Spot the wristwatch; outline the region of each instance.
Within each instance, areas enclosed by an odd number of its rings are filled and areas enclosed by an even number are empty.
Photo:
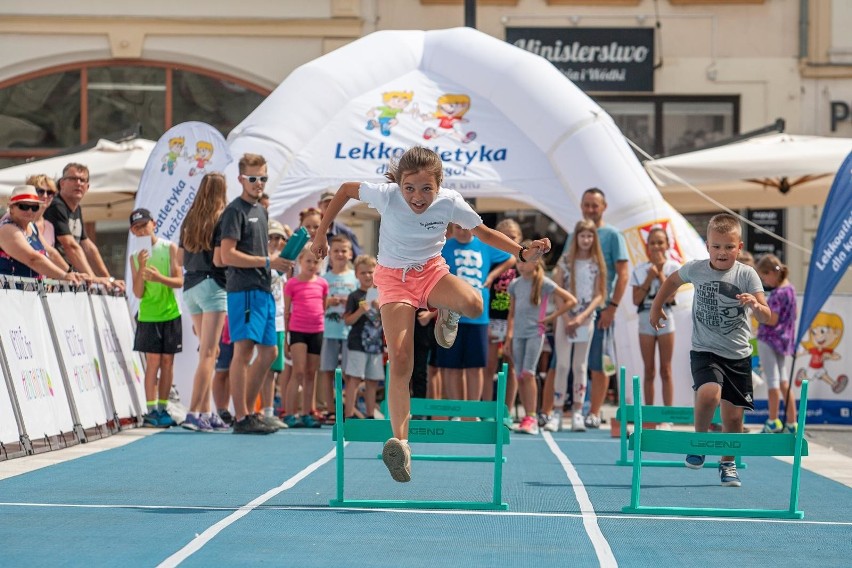
[[[114,283],[116,279],[112,276],[111,275],[108,279],[109,284],[110,283]]]

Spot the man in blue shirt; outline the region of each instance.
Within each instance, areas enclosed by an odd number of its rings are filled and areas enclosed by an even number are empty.
[[[454,343],[449,349],[438,348],[437,365],[440,369],[446,398],[457,400],[481,400],[488,347],[488,309],[475,319],[463,317],[459,320],[458,334]],[[442,254],[448,265],[451,273],[465,280],[482,294],[484,307],[489,305],[490,286],[494,279],[516,263],[516,259],[512,255],[487,245],[473,235],[472,231],[453,224],[451,238],[447,239]]]

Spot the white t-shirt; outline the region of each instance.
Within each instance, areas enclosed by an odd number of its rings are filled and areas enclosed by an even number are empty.
[[[638,312],[649,311],[661,286],[660,279],[655,278],[649,286],[649,290],[641,304],[637,308]],[[647,276],[652,263],[648,261],[635,267],[631,276],[630,284],[635,287],[639,287],[643,285]],[[679,269],[681,265],[672,259],[667,259],[663,266],[663,281]],[[664,306],[664,310],[668,308],[668,306]]]
[[[467,203],[457,191],[440,187],[431,205],[421,214],[414,213],[404,199],[400,187],[396,184],[387,183],[379,184],[364,182],[359,189],[359,199],[375,209],[381,214],[378,248],[378,264],[388,268],[404,268],[414,264],[422,264],[435,257],[440,255],[446,240],[445,236],[447,227],[450,222],[455,223],[466,229],[472,229],[482,224],[482,219]]]

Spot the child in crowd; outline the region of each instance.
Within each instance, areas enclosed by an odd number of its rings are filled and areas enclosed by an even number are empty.
[[[375,274],[383,325],[389,344],[390,384],[388,397],[392,436],[384,445],[383,460],[394,480],[405,483],[411,479],[411,451],[407,441],[410,404],[409,382],[413,366],[413,330],[416,309],[431,306],[440,310],[435,329],[439,345],[453,345],[461,316],[478,317],[483,311],[482,294],[463,280],[451,274],[441,254],[448,223],[455,223],[471,230],[485,243],[519,256],[521,260],[535,260],[550,248],[549,238],[536,241],[528,248],[519,245],[504,235],[483,225],[480,217],[456,191],[440,187],[443,177],[443,163],[434,151],[421,147],[412,147],[390,164],[386,176],[390,183],[382,184],[347,182],[342,185],[329,205],[310,249],[323,259],[328,251],[326,234],[330,225],[349,199],[361,199],[381,213],[378,263]]]
[[[354,415],[359,386],[362,380],[366,381],[365,397],[366,413],[365,418],[374,418],[377,386],[385,377],[383,362],[383,333],[377,292],[374,286],[375,259],[367,255],[360,255],[355,260],[355,273],[360,286],[347,297],[343,321],[350,327],[347,343],[348,351],[345,369],[346,383],[344,416],[348,419]]]
[[[556,409],[545,427],[548,431],[556,431],[562,427],[562,410],[570,384],[572,409],[571,430],[577,432],[586,430],[582,409],[586,397],[588,378],[588,359],[596,316],[597,308],[602,305],[606,296],[606,266],[597,229],[593,221],[583,219],[576,224],[566,252],[559,260],[553,274],[553,280],[571,292],[577,299],[577,304],[555,326],[556,367],[554,390],[554,405]],[[569,374],[573,374],[573,381],[569,381]]]
[[[512,359],[518,384],[521,401],[525,411],[525,415],[518,428],[517,432],[535,435],[539,433],[537,414],[538,389],[536,379],[537,364],[542,351],[545,337],[545,324],[553,321],[577,304],[576,298],[569,292],[544,275],[544,264],[540,258],[519,261],[516,266],[520,277],[509,283],[510,304],[506,335],[506,344],[512,347]],[[548,316],[545,312],[548,298],[552,293],[562,301],[562,305]],[[532,246],[532,241],[525,241],[520,244],[526,248]]]
[[[672,375],[672,360],[675,337],[673,332],[675,328],[671,312],[674,301],[674,295],[664,299],[663,308],[669,324],[661,329],[651,328],[648,318],[643,315],[650,309],[663,282],[681,266],[667,256],[670,246],[667,231],[661,227],[654,227],[648,233],[646,245],[648,261],[635,267],[631,277],[631,283],[633,291],[633,302],[639,314],[638,328],[640,349],[644,364],[643,392],[645,405],[653,405],[655,397],[655,345],[659,351],[659,364],[662,389],[662,398],[664,406],[673,406],[674,390]]]
[[[324,423],[331,425],[335,422],[333,386],[334,373],[337,368],[346,369],[346,344],[349,333],[349,325],[344,320],[348,296],[356,290],[358,282],[355,271],[350,267],[352,244],[346,235],[340,234],[331,238],[329,255],[330,269],[321,276],[328,282],[329,289],[328,306],[325,313],[325,325],[321,355],[317,393],[317,408],[324,412]]]
[[[177,245],[157,237],[154,232],[155,223],[148,209],[140,208],[133,211],[130,216],[130,232],[137,237],[149,237],[151,241],[151,253],[146,248],[131,256],[130,268],[133,282],[133,294],[140,299],[134,346],[135,351],[144,352],[146,357],[145,386],[147,413],[144,417],[144,423],[149,426],[167,428],[176,424],[167,411],[169,393],[173,382],[174,364],[174,355],[182,351],[182,326],[180,309],[173,289],[183,287],[183,272],[178,260]]]
[[[276,417],[274,403],[277,378],[279,384],[283,384],[283,373],[287,371],[287,367],[284,351],[285,328],[284,319],[284,302],[283,293],[288,271],[281,272],[271,269],[271,290],[275,304],[275,324],[278,348],[277,356],[268,370],[261,386],[260,394],[262,414],[261,418],[265,424],[277,430],[287,428],[286,424]],[[268,245],[270,255],[277,256],[284,247],[290,235],[290,228],[275,220],[268,220]]]
[[[693,321],[692,349],[690,356],[695,395],[695,432],[708,432],[716,408],[721,405],[723,432],[742,433],[744,409],[753,410],[752,373],[749,317],[745,307],[750,308],[758,322],[766,324],[772,315],[766,301],[760,280],[754,269],[737,261],[737,255],[742,248],[741,227],[737,218],[729,214],[717,214],[709,222],[706,241],[710,258],[688,262],[665,280],[653,302],[649,316],[651,328],[660,329],[668,318],[664,311],[664,304],[683,283],[693,283],[695,288],[692,317]],[[721,456],[719,467],[721,485],[737,487],[741,485],[733,455]],[[705,455],[689,454],[684,461],[690,469],[702,469]]]
[[[328,282],[318,276],[319,266],[319,259],[310,249],[310,241],[298,255],[297,262],[299,269],[298,275],[288,279],[284,289],[284,319],[287,332],[285,340],[285,356],[292,361],[293,367],[286,389],[285,400],[285,422],[289,428],[300,427],[319,428],[321,425],[317,418],[313,404],[316,372],[319,366],[324,327],[324,318],[329,290]],[[297,399],[299,386],[302,388],[300,408]]]
[[[789,397],[788,358],[796,353],[795,331],[797,315],[796,290],[788,279],[788,267],[782,263],[778,257],[772,254],[766,254],[757,261],[756,269],[768,296],[767,303],[771,311],[771,315],[768,321],[759,325],[757,336],[762,378],[766,381],[768,392],[768,418],[763,428],[764,433],[776,433],[785,431],[785,426],[779,418],[779,412],[781,396],[784,392],[786,415],[786,430],[795,433],[797,426],[797,415],[793,397]]]
[[[218,415],[225,424],[232,425],[234,419],[229,409],[230,399],[230,384],[229,376],[234,346],[230,339],[228,319],[226,315],[219,343],[218,355],[215,364],[211,390],[214,404]]]
[[[519,275],[514,265],[500,274],[492,280],[490,290],[488,336],[488,355],[482,399],[486,401],[494,400],[494,377],[498,370],[500,352],[502,351],[503,361],[509,363],[506,392],[506,404],[509,408],[513,407],[517,391],[517,382],[511,362],[511,346],[505,344],[505,339],[510,301],[508,286]],[[507,218],[500,221],[495,228],[519,244],[523,239],[521,227],[514,219]]]
[[[178,254],[178,261],[185,269],[184,280],[183,301],[192,318],[193,328],[199,340],[198,362],[193,379],[193,385],[189,408],[186,419],[182,425],[186,429],[203,432],[223,431],[229,428],[217,413],[210,410],[212,380],[218,342],[221,337],[227,311],[226,269],[215,264],[216,258],[220,261],[218,221],[227,203],[227,188],[224,176],[219,173],[207,173],[202,179],[196,196],[181,227]]]

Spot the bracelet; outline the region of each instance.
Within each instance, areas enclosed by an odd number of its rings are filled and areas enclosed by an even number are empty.
[[[609,303],[609,307],[613,307],[617,308],[619,305],[618,303],[610,301]]]
[[[267,256],[265,259],[265,267],[267,270],[270,269],[271,261],[270,262],[270,257]]]
[[[527,262],[523,255],[524,252],[528,250],[528,247],[522,245],[517,254],[518,259],[522,262]]]

